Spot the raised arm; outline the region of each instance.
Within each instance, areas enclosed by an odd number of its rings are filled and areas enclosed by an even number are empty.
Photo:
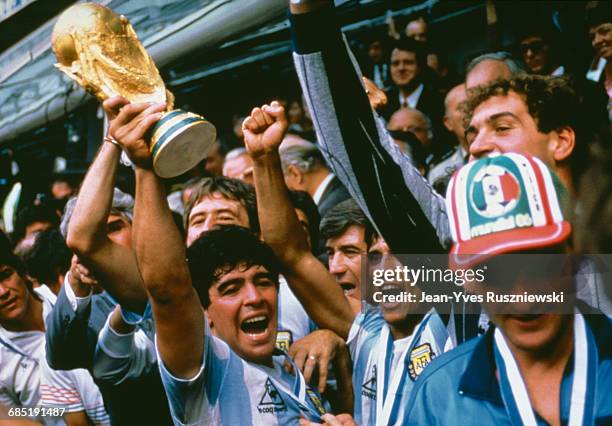
[[[254,177],[261,230],[265,242],[270,245],[286,269],[285,274],[289,284],[309,315],[320,327],[332,330],[343,338],[347,337],[355,315],[353,313],[341,289],[327,270],[312,254],[307,244],[306,239],[289,198],[283,177],[278,149],[287,128],[287,122],[283,107],[274,101],[271,106],[266,105],[261,108],[255,108],[243,124],[246,148],[254,159]]]
[[[181,378],[191,378],[197,373],[202,362],[204,335],[204,314],[196,292],[192,286],[186,259],[185,247],[166,200],[165,190],[161,181],[152,170],[150,152],[144,137],[147,130],[162,116],[153,109],[143,110],[135,106],[129,106],[123,108],[110,127],[111,134],[119,141],[127,152],[135,166],[136,184],[136,194],[133,230],[133,242],[139,267],[152,309],[156,326],[156,338],[158,351],[165,366],[174,376]]]
[[[81,186],[74,211],[70,220],[67,237],[67,244],[79,257],[82,262],[91,268],[109,293],[126,308],[139,312],[143,310],[147,300],[137,266],[134,252],[131,248],[113,242],[107,235],[107,223],[111,208],[115,181],[121,149],[113,143],[103,142],[95,159],[88,171]],[[126,107],[127,101],[122,98],[116,97],[105,101],[104,107],[110,118],[114,117],[121,107]],[[141,103],[141,112],[147,105]]]
[[[373,112],[364,89],[359,69],[346,44],[335,18],[335,12],[332,0],[304,0],[290,3],[292,32],[294,44],[294,62],[306,101],[312,116],[321,150],[332,169],[395,253],[436,253],[445,252],[450,243],[450,235],[444,202],[412,165],[410,159],[397,148],[386,129],[383,121]]]

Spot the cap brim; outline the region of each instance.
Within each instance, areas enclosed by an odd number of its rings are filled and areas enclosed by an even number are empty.
[[[467,269],[492,257],[501,254],[541,248],[556,245],[566,240],[571,234],[571,226],[566,220],[556,224],[538,227],[519,228],[477,237],[472,240],[454,244],[451,249],[449,257],[449,268],[454,269]]]

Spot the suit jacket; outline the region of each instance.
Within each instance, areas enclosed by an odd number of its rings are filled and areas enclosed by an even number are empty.
[[[318,206],[318,210],[322,219],[328,211],[336,205],[341,202],[345,200],[350,198],[350,195],[346,189],[342,184],[338,178],[334,176],[323,193]]]
[[[85,368],[92,374],[93,361],[99,333],[117,303],[105,292],[92,296],[90,305],[82,312],[78,314],[74,311],[62,287],[54,307],[47,321],[46,338],[46,356],[49,364],[53,369],[66,370]],[[155,424],[172,424],[168,404],[157,367],[152,368],[150,372],[136,379],[128,380],[116,385],[94,379],[102,394],[112,425]]]
[[[444,99],[436,87],[429,83],[424,83],[424,87],[422,92],[416,105],[416,109],[424,113],[432,122],[434,134],[436,134],[436,130],[442,125],[442,119],[444,115]],[[394,87],[386,91],[387,99],[387,104],[380,111],[380,115],[388,121],[393,113],[401,107],[399,99],[399,88]]]

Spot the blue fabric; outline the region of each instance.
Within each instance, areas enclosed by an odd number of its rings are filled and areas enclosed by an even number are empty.
[[[106,292],[92,295],[90,305],[81,313],[77,315],[73,309],[62,286],[54,307],[47,320],[46,341],[46,355],[49,365],[55,369],[69,370],[83,367],[92,373],[94,355],[99,333],[116,304]],[[112,424],[120,426],[133,424],[136,412],[139,424],[171,424],[168,405],[157,368],[153,368],[150,372],[137,379],[129,380],[119,385],[110,385],[98,380],[94,380],[100,389]]]
[[[282,366],[286,355],[274,356],[274,364],[280,367],[280,377],[270,378],[269,371],[256,364],[245,361],[232,351],[226,343],[210,334],[210,330],[206,327],[203,362],[200,372],[194,377],[187,380],[174,377],[159,360],[161,375],[170,406],[174,424],[205,425],[292,425],[297,424],[300,418],[306,418],[316,422],[321,421],[311,397],[316,398],[325,405],[319,394],[309,387],[310,397],[306,398],[307,405],[300,404],[288,393],[297,394],[295,376],[286,372]],[[280,380],[285,388],[279,386],[275,380]]]
[[[418,380],[413,391],[413,398],[409,407],[409,425],[510,425],[511,421],[503,402],[495,372],[495,364],[493,348],[493,338],[494,326],[485,335],[468,342],[434,360]],[[594,402],[592,396],[590,403],[595,406],[594,425],[612,425],[612,399],[609,392],[612,387],[612,322],[603,315],[585,315],[587,326],[593,335],[597,346],[598,356]],[[563,424],[567,424],[569,413],[571,389],[573,381],[573,360],[569,361],[563,377],[561,387],[561,418]],[[536,416],[539,425],[546,425],[542,419]]]

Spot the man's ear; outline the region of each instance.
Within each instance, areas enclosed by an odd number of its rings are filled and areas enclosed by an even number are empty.
[[[576,135],[573,129],[569,126],[565,126],[553,131],[556,136],[554,142],[551,146],[553,159],[557,162],[561,162],[567,160],[570,156],[575,148],[576,140]]]
[[[449,117],[445,115],[443,118],[443,123],[446,129],[450,132],[454,131],[453,130],[450,118]]]
[[[205,317],[206,321],[208,321],[208,324],[211,331],[212,332],[214,328],[214,324],[212,319],[210,315],[209,314],[207,309],[204,309]],[[213,333],[214,335],[214,332]]]
[[[288,175],[289,181],[293,185],[297,185],[301,186],[303,182],[303,174],[301,170],[296,166],[292,164],[287,167],[286,174]]]

